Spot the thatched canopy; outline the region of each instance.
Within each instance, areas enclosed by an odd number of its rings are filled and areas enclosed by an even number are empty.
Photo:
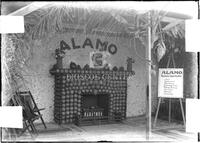
[[[84,7],[71,5],[67,3],[62,4],[54,3],[47,3],[37,7],[33,4],[15,12],[10,15],[24,15],[25,21],[25,32],[22,37],[28,39],[35,39],[48,38],[48,36],[52,36],[57,33],[62,32],[75,32],[82,29],[85,34],[92,34],[105,33],[103,34],[112,33],[118,38],[119,37],[115,35],[125,35],[127,37],[138,38],[147,48],[147,27],[151,24],[152,30],[152,48],[154,48],[154,43],[159,39],[163,41],[163,33],[169,37],[180,38],[184,38],[184,20],[188,18],[187,16],[168,12],[162,11],[151,11],[150,20],[150,24],[149,22],[148,12],[140,12],[133,9],[121,10],[117,10],[113,8],[102,8],[92,7],[86,8]]]
[[[137,33],[145,30],[147,26],[148,22],[147,12],[143,12],[137,11],[133,9],[123,9],[105,8],[89,7],[89,8],[78,6],[71,5],[67,3],[62,4],[54,3],[44,3],[36,5],[36,3],[32,3],[27,6],[16,11],[9,15],[23,15],[25,18],[25,25],[27,33],[31,32],[35,38],[40,38],[40,36],[43,36],[49,32],[53,32],[60,31],[67,27],[84,28],[87,33],[97,30],[112,32],[129,33]],[[188,17],[183,15],[171,14],[170,12],[156,11],[151,11],[152,22],[152,26],[155,27],[160,22],[161,26],[165,31],[177,26],[180,22]],[[180,31],[178,34],[177,30],[173,30],[173,35],[175,36],[180,34]]]
[[[147,47],[147,27],[150,25],[152,28],[152,45],[159,39],[164,40],[162,39],[163,32],[170,37],[179,38],[184,38],[184,20],[189,17],[181,15],[160,11],[151,11],[151,21],[149,24],[148,17],[148,12],[139,12],[133,9],[131,10],[126,10],[107,9],[89,8],[75,7],[67,5],[56,5],[53,3],[46,3],[42,5],[35,5],[35,3],[32,3],[22,8],[10,14],[11,15],[20,15],[24,16],[25,22],[25,33],[21,34],[9,34],[4,37],[2,46],[5,46],[2,56],[5,59],[3,63],[4,69],[6,69],[6,77],[8,85],[13,85],[17,86],[18,79],[23,79],[22,72],[23,67],[27,66],[27,62],[31,56],[31,45],[32,41],[44,38],[48,39],[48,36],[52,36],[55,34],[63,31],[68,32],[71,30],[82,29],[85,34],[89,34],[99,32],[106,34],[111,33],[115,35],[124,35],[130,38],[137,38]],[[160,49],[163,50],[161,57],[166,53],[166,49]],[[153,46],[152,52],[156,51],[155,46]],[[12,91],[17,89],[12,87]]]

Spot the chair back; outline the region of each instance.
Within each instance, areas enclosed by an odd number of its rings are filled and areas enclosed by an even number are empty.
[[[18,106],[22,106],[23,110],[23,115],[24,119],[30,120],[31,119],[35,116],[34,113],[34,112],[30,104],[31,103],[30,100],[27,100],[26,97],[20,96],[19,93],[16,92],[16,95],[14,95],[14,98],[13,98],[16,105]]]
[[[29,105],[29,109],[30,107],[33,111],[34,108],[36,108],[36,104],[30,91],[24,91],[22,92],[21,90],[20,92],[16,92],[16,94],[20,97],[22,101],[28,105]]]

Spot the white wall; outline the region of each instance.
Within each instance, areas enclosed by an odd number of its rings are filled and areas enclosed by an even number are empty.
[[[128,80],[127,113],[128,117],[136,116],[145,114],[145,106],[146,86],[145,77],[147,73],[145,71],[145,62],[136,56],[136,53],[133,47],[133,42],[130,42],[130,39],[121,38],[117,40],[115,37],[109,37],[93,35],[75,34],[69,33],[65,33],[63,34],[57,34],[50,39],[43,39],[39,41],[35,41],[33,47],[33,55],[30,61],[30,66],[29,73],[31,74],[25,76],[29,81],[28,85],[39,107],[43,107],[47,108],[43,112],[44,119],[47,123],[53,121],[54,99],[54,76],[50,75],[49,71],[56,62],[54,55],[55,49],[59,48],[59,44],[61,40],[63,40],[68,43],[71,44],[70,40],[73,36],[77,41],[77,45],[83,43],[86,37],[90,37],[91,41],[95,44],[96,38],[100,38],[102,41],[106,40],[117,45],[118,50],[116,54],[111,56],[109,60],[110,65],[119,67],[122,66],[126,69],[126,60],[128,56],[133,57],[135,61],[133,65],[133,69],[136,73],[134,77]],[[63,58],[63,63],[65,68],[69,68],[69,62],[73,61],[78,64],[82,67],[86,64],[89,64],[89,52],[93,50],[89,47],[84,49],[73,49],[69,51],[66,50],[66,54],[64,60]],[[143,57],[145,56],[145,48],[137,44],[136,48],[139,55]]]

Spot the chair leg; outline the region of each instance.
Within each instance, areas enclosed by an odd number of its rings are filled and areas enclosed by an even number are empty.
[[[36,133],[37,135],[37,131],[32,121],[29,121],[29,123],[31,127],[35,134]]]
[[[29,125],[25,122],[27,121],[24,121],[25,127],[25,129],[24,127],[22,131],[18,136],[18,137],[22,135],[26,130],[26,128],[31,135],[32,135],[30,129],[29,130]]]
[[[33,135],[34,131],[31,125],[26,123],[26,122],[25,120],[25,125],[28,131],[32,138],[33,137],[35,137]],[[31,131],[30,129],[31,126]]]
[[[34,134],[34,129],[32,125],[30,124],[32,123],[29,123],[32,131]]]
[[[46,128],[47,128],[45,123],[42,117],[40,117],[41,120],[46,130]]]
[[[42,116],[42,115],[40,112],[41,111],[38,111],[38,115],[40,115],[41,117],[40,118],[46,130],[46,128],[47,128]]]
[[[37,109],[38,109],[37,105],[30,91],[28,91],[31,98],[33,102],[33,103]],[[40,111],[38,111],[38,115],[40,115],[41,117],[40,118],[46,130],[46,128],[47,128],[45,123],[42,117]]]
[[[25,126],[30,134],[32,134],[30,129],[29,128],[29,124],[28,126],[26,122],[25,121]]]

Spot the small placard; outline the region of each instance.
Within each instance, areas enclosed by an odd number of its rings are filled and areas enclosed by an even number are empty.
[[[158,97],[173,98],[183,98],[183,69],[181,68],[161,68],[163,69],[159,69],[158,86]]]

